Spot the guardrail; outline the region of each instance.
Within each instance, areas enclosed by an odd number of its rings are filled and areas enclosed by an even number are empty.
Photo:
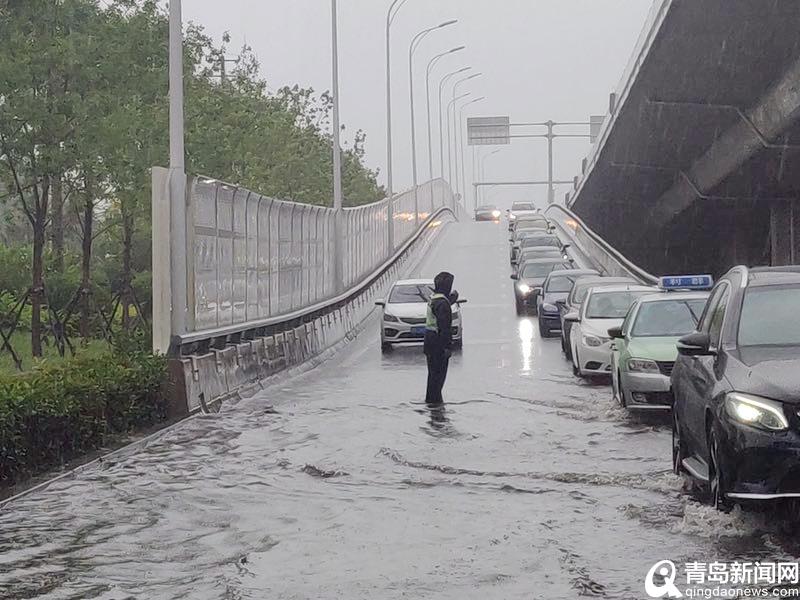
[[[405,250],[424,225],[444,208],[454,212],[461,210],[448,184],[440,178],[376,203],[339,210],[269,198],[240,187],[204,177],[188,177],[159,168],[153,168],[153,330],[154,350],[176,356],[196,348],[201,350],[252,337],[285,322],[301,320],[346,300]],[[172,200],[185,197],[185,204]]]
[[[458,220],[460,205],[455,209],[448,207],[441,207],[427,217],[423,223],[391,256],[358,282],[342,293],[327,299],[291,312],[249,322],[182,334],[174,336],[173,344],[179,350],[178,354],[183,355],[206,351],[211,348],[217,348],[241,341],[271,334],[283,329],[290,329],[298,324],[312,321],[322,315],[338,309],[347,304],[367,290],[383,277],[397,261],[401,259],[428,229],[442,225],[442,217],[447,214]]]
[[[658,278],[636,265],[585,224],[574,212],[560,205],[554,204],[545,209],[545,213],[575,246],[577,250],[595,263],[595,267],[602,273],[606,275],[631,277],[645,284],[654,285],[658,284]]]

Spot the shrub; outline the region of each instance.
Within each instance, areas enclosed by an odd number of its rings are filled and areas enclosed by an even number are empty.
[[[115,353],[92,359],[76,358],[57,366],[42,366],[22,375],[0,376],[0,486],[12,484],[23,478],[59,465],[86,452],[102,446],[110,436],[149,426],[167,419],[167,406],[162,391],[167,369],[163,358],[143,353]]]

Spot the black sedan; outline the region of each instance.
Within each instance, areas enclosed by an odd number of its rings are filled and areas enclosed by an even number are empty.
[[[552,337],[554,331],[560,332],[562,326],[561,321],[561,312],[565,306],[567,298],[576,281],[582,277],[599,276],[599,271],[589,269],[583,270],[572,269],[554,271],[548,275],[543,285],[543,291],[538,300],[537,310],[540,335],[544,338]]]
[[[530,309],[537,310],[537,299],[542,290],[542,286],[547,276],[552,272],[557,270],[572,269],[572,263],[560,257],[529,260],[519,265],[518,272],[510,276],[516,283],[514,287],[517,314],[521,314]]]
[[[687,475],[708,490],[710,503],[723,510],[735,503],[800,497],[800,322],[797,312],[800,301],[800,267],[749,269],[736,266],[714,286],[696,332],[683,337],[678,344],[679,355],[670,379],[675,399],[673,414],[673,465],[676,473]]]
[[[501,211],[496,206],[486,205],[478,206],[475,210],[475,221],[499,221],[501,216]]]

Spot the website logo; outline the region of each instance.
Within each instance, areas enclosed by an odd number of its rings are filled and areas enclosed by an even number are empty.
[[[682,598],[683,594],[678,589],[674,583],[677,576],[677,570],[675,565],[672,561],[664,560],[655,564],[648,572],[645,583],[645,592],[652,598]],[[656,578],[663,581],[663,583],[657,583]]]

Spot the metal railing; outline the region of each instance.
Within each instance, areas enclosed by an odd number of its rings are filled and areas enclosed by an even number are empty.
[[[340,296],[366,279],[412,237],[432,214],[444,208],[455,209],[453,192],[443,180],[436,180],[418,187],[416,201],[413,189],[393,198],[392,223],[395,248],[389,248],[388,200],[336,212],[330,208],[267,198],[249,190],[204,177],[191,177],[188,182],[186,197],[186,284],[185,331],[169,331],[169,346],[174,353],[176,343],[252,329],[284,317],[288,318]],[[154,323],[162,323],[161,346],[165,345],[167,317],[154,314]],[[162,243],[160,247],[170,246],[170,253],[183,251],[173,240],[171,244]],[[337,245],[341,250],[340,265],[336,264]],[[154,261],[168,259],[154,254]],[[154,342],[159,332],[154,327]]]
[[[658,283],[658,278],[639,267],[587,226],[574,212],[560,205],[555,204],[549,206],[545,211],[547,216],[577,247],[576,249],[590,259],[603,274],[613,276],[628,276],[648,285],[654,285]]]

